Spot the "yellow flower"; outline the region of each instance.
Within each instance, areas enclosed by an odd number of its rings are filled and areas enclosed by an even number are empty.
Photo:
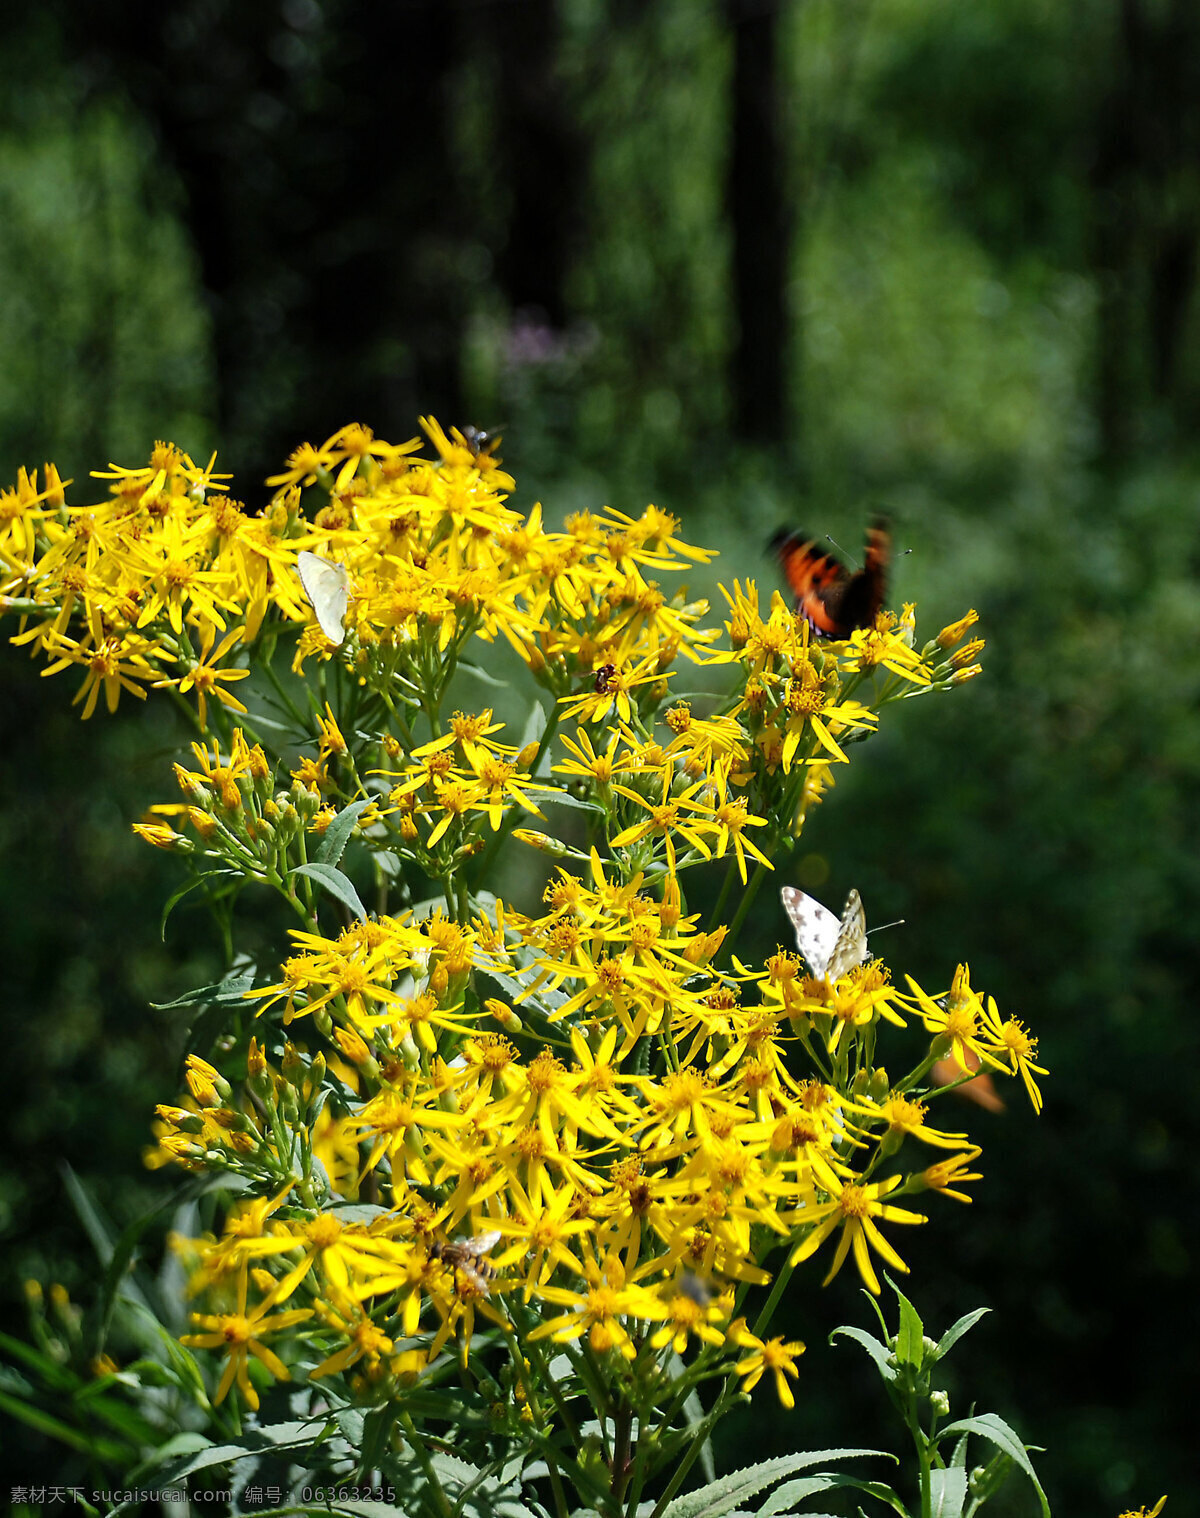
[[[232,682],[248,678],[250,669],[220,669],[220,662],[242,638],[245,629],[239,627],[228,633],[214,650],[213,646],[217,629],[214,623],[206,622],[202,628],[199,658],[177,684],[182,694],[194,689],[197,695],[200,729],[207,729],[207,696],[214,696],[226,707],[243,714],[248,709],[218,682]],[[171,678],[156,682],[156,688],[175,683]]]
[[[898,1175],[878,1183],[836,1182],[831,1200],[816,1206],[827,1214],[792,1253],[789,1263],[793,1266],[814,1254],[823,1242],[840,1226],[841,1234],[833,1262],[823,1284],[828,1284],[839,1272],[851,1248],[861,1277],[872,1294],[879,1295],[881,1289],[870,1259],[869,1246],[874,1248],[893,1269],[908,1273],[908,1268],[877,1228],[874,1218],[900,1224],[920,1224],[927,1221],[925,1217],[884,1203],[881,1199],[902,1183]],[[813,1210],[809,1208],[795,1216],[794,1221],[802,1224],[811,1221]]]
[[[736,1373],[744,1378],[744,1390],[751,1392],[766,1371],[773,1372],[778,1397],[784,1407],[790,1410],[795,1406],[794,1395],[785,1377],[799,1379],[795,1361],[805,1350],[806,1346],[800,1341],[785,1342],[780,1335],[764,1342],[747,1329],[741,1319],[731,1327],[728,1337],[731,1341],[754,1352],[734,1367]]]
[[[981,1063],[995,1069],[1005,1068],[988,1046],[992,1039],[983,1036],[989,1031],[983,1026],[984,1010],[980,997],[970,986],[969,967],[963,963],[956,968],[950,991],[937,1001],[926,994],[910,976],[906,977],[926,1030],[949,1042],[945,1051],[964,1073],[978,1068]]]
[[[613,789],[646,810],[650,815],[643,821],[635,822],[610,840],[611,847],[620,848],[652,835],[663,839],[670,870],[676,870],[675,836],[680,837],[705,859],[713,857],[704,837],[721,836],[723,829],[716,819],[714,809],[699,797],[708,787],[700,780],[675,796],[671,794],[673,771],[664,769],[662,779],[662,796],[657,803],[626,786],[614,785]]]
[[[910,1181],[910,1189],[917,1191],[928,1189],[937,1191],[941,1194],[969,1204],[973,1199],[967,1194],[950,1188],[983,1178],[980,1173],[972,1172],[968,1169],[982,1151],[978,1147],[972,1146],[962,1153],[955,1155],[929,1167]]]
[[[633,720],[634,706],[630,699],[629,692],[663,678],[663,674],[657,654],[651,654],[627,670],[619,667],[609,676],[602,689],[596,689],[594,681],[583,693],[561,698],[559,720],[577,719],[594,724],[615,711],[622,722],[628,724]]]
[[[276,1380],[285,1381],[291,1379],[287,1367],[263,1341],[266,1335],[279,1333],[313,1316],[310,1309],[297,1309],[267,1315],[273,1303],[269,1296],[247,1314],[246,1305],[248,1271],[243,1267],[238,1276],[236,1312],[221,1314],[192,1314],[193,1323],[205,1331],[181,1336],[181,1343],[190,1347],[224,1349],[229,1357],[213,1401],[217,1405],[225,1398],[235,1381],[247,1406],[256,1411],[259,1406],[259,1397],[249,1378],[248,1365],[251,1354],[262,1363]]]
[[[766,819],[751,815],[744,800],[740,799],[723,804],[716,810],[715,819],[718,829],[714,858],[723,858],[729,845],[734,848],[740,879],[744,885],[747,881],[745,854],[748,850],[765,868],[773,870],[774,866],[766,855],[762,853],[743,832],[748,827],[764,827],[768,825]]]
[[[381,1358],[393,1353],[393,1342],[360,1309],[343,1316],[322,1302],[317,1309],[318,1315],[324,1324],[347,1340],[346,1344],[308,1372],[309,1380],[316,1380],[328,1375],[342,1372],[361,1361],[365,1361],[368,1368],[373,1368]]]
[[[1041,1093],[1033,1078],[1034,1074],[1044,1075],[1048,1071],[1035,1063],[1037,1052],[1037,1039],[1028,1034],[1019,1021],[1012,1018],[1001,1020],[994,999],[989,996],[983,1024],[994,1040],[992,1047],[998,1057],[1009,1060],[1012,1071],[1020,1074],[1035,1113],[1040,1114],[1043,1103]]]
[[[589,1262],[587,1268],[588,1290],[578,1291],[552,1286],[538,1287],[535,1293],[541,1299],[570,1310],[539,1325],[529,1336],[532,1341],[550,1336],[558,1343],[580,1338],[586,1331],[591,1350],[598,1355],[616,1349],[626,1360],[635,1358],[636,1350],[624,1321],[628,1318],[662,1320],[670,1315],[670,1309],[658,1296],[639,1286],[626,1284],[624,1267],[616,1254],[610,1254],[603,1263]]]
[[[728,1316],[728,1301],[723,1298],[714,1298],[701,1279],[685,1271],[675,1290],[665,1297],[670,1314],[663,1327],[654,1331],[650,1339],[651,1347],[660,1349],[670,1344],[675,1354],[682,1356],[687,1347],[689,1336],[693,1336],[708,1344],[716,1346],[724,1342],[725,1334],[715,1326]]]

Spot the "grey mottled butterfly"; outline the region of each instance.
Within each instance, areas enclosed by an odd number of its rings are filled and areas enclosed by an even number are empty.
[[[304,593],[313,608],[322,631],[332,643],[340,645],[345,639],[344,622],[349,603],[350,579],[344,566],[327,560],[309,551],[301,551],[297,557],[297,570]]]
[[[865,961],[868,956],[865,914],[858,892],[851,889],[841,918],[810,896],[792,887],[784,886],[781,891],[783,904],[795,930],[798,948],[813,975],[835,981]]]

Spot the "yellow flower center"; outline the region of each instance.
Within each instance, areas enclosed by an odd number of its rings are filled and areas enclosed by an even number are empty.
[[[859,1218],[870,1215],[870,1197],[864,1188],[850,1183],[844,1189],[838,1203],[841,1212],[848,1218]]]
[[[336,1217],[328,1213],[324,1213],[305,1225],[305,1232],[312,1243],[321,1249],[328,1248],[338,1240],[342,1231],[342,1225]]]

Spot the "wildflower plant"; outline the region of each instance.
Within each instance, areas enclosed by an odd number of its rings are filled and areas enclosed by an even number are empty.
[[[711,1464],[712,1429],[737,1402],[765,1392],[792,1409],[803,1384],[803,1344],[771,1332],[781,1297],[853,1263],[870,1295],[879,1295],[878,1262],[904,1273],[900,1237],[978,1180],[979,1145],[932,1113],[957,1083],[1016,1076],[1039,1109],[1037,1042],[957,965],[932,992],[868,955],[831,977],[782,945],[760,965],[739,956],[738,938],[756,899],[773,912],[806,817],[893,703],[955,688],[980,672],[974,612],[921,643],[911,605],[836,643],[818,641],[780,595],[734,579],[717,620],[680,578],[709,559],[663,511],[578,513],[559,530],[516,508],[493,441],[422,422],[433,457],[354,425],[293,453],[260,512],[229,497],[227,477],[160,442],[145,467],[102,470],[88,504],[70,505],[53,465],[0,494],[0,611],[15,619],[11,642],[75,681],[83,717],[155,694],[183,708],[197,739],[135,831],[185,871],[165,915],[187,896],[206,901],[222,927],[229,973],[175,1003],[194,1023],[181,1088],[158,1107],[148,1164],[179,1169],[192,1199],[171,1245],[187,1274],[191,1323],[124,1371],[101,1364],[115,1385],[171,1390],[188,1443],[139,1448],[161,1484],[217,1464],[280,1472],[294,1512],[315,1491],[386,1488],[403,1511],[630,1515],[730,1511],[807,1467],[868,1452],[795,1455],[718,1479]],[[921,1512],[972,1513],[985,1497],[949,1475],[933,1438],[918,1446]],[[291,923],[273,961],[249,958],[240,926],[268,891]],[[833,1483],[907,1511],[881,1482],[819,1472],[761,1510],[778,1512]],[[920,1063],[900,1074],[886,1047],[895,1029],[917,1023],[929,1037]],[[314,607],[296,569],[300,554],[316,555],[332,602]],[[133,1237],[110,1244],[106,1312],[120,1295]],[[522,860],[545,890],[514,901],[495,893]],[[1012,1430],[973,1420],[1011,1462],[1029,1463]],[[715,870],[723,880],[708,923],[689,902]]]

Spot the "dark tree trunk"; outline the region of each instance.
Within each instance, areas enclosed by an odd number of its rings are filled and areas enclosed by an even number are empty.
[[[119,82],[145,113],[179,175],[187,197],[187,216],[212,314],[218,375],[220,440],[225,460],[249,486],[300,440],[318,441],[346,421],[359,420],[390,436],[408,436],[419,410],[457,420],[461,334],[468,294],[458,253],[464,213],[449,146],[448,79],[457,58],[456,8],[440,0],[398,0],[382,6],[363,0],[319,0],[311,6],[160,5],[131,0],[119,7],[78,8],[64,3],[65,35],[103,89]]]
[[[775,0],[726,0],[726,12],[733,35],[732,118],[727,200],[733,239],[733,295],[737,333],[732,353],[730,382],[736,431],[744,440],[778,443],[789,422],[786,402],[788,345],[787,270],[791,218],[786,207],[781,139],[778,70],[779,7]]]
[[[1109,88],[1098,111],[1091,179],[1094,209],[1093,258],[1100,289],[1097,336],[1096,407],[1103,461],[1115,466],[1126,462],[1143,443],[1183,436],[1193,424],[1189,394],[1196,382],[1181,360],[1195,295],[1200,228],[1200,191],[1195,174],[1200,152],[1200,8],[1191,0],[1172,0],[1165,6],[1143,0],[1120,0]]]
[[[587,164],[584,139],[572,115],[559,69],[559,20],[556,0],[519,0],[511,4],[484,8],[478,26],[485,27],[498,73],[495,144],[498,171],[511,198],[511,209],[495,262],[496,279],[513,310],[527,309],[559,329],[568,322],[567,277],[580,240],[581,211]]]

